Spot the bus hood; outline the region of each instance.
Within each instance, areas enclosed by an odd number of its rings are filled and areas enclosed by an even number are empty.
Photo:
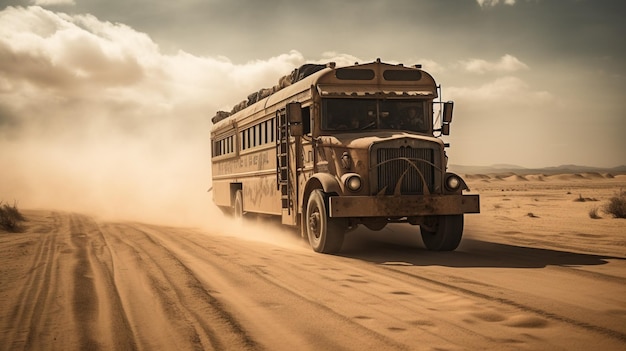
[[[329,136],[319,136],[320,146],[348,148],[353,149],[367,149],[372,145],[376,143],[395,140],[403,139],[407,138],[440,144],[443,149],[444,143],[440,138],[431,136],[419,135],[404,132],[392,131],[382,132],[378,131],[376,135],[368,134],[346,133]]]

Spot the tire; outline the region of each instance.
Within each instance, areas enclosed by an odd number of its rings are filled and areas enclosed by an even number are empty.
[[[464,224],[464,219],[463,215],[450,215],[446,216],[437,216],[436,231],[429,231],[423,228],[420,228],[422,240],[427,249],[433,251],[452,251],[456,249],[460,243],[462,236]]]
[[[234,218],[239,221],[243,220],[244,213],[243,208],[243,197],[242,190],[237,190],[235,194],[234,207]]]
[[[317,189],[311,193],[307,203],[305,223],[306,231],[311,247],[315,252],[324,253],[335,253],[339,251],[343,243],[346,228],[345,221],[341,219],[330,218],[328,216],[326,196],[321,190]]]

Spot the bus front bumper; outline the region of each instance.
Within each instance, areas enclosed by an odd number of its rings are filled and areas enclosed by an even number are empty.
[[[468,213],[480,213],[479,199],[479,195],[405,195],[401,196],[333,196],[329,197],[329,217],[398,217],[421,216],[444,215],[452,215]]]

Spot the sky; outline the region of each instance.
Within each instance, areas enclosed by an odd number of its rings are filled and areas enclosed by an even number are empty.
[[[308,1],[286,0],[0,0],[0,201],[19,201],[31,207],[59,204],[98,211],[104,215],[166,213],[184,222],[200,213],[196,204],[209,201],[205,193],[210,184],[209,120],[217,110],[229,110],[251,92],[277,84],[277,79],[304,63],[335,62],[340,65],[375,61],[423,65],[442,87],[443,99],[456,102],[448,152],[450,164],[484,166],[504,163],[533,168],[571,164],[602,167],[626,166],[626,109],[623,104],[626,90],[626,47],[624,43],[626,3],[620,0],[326,0]]]

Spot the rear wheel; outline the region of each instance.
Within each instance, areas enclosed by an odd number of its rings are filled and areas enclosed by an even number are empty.
[[[311,193],[307,204],[306,213],[306,222],[304,223],[309,242],[314,251],[322,253],[334,253],[339,251],[343,243],[346,227],[345,220],[341,219],[331,218],[328,216],[326,196],[321,190],[317,189]]]
[[[460,243],[462,236],[464,224],[464,219],[463,215],[450,215],[446,216],[439,216],[436,218],[435,231],[430,231],[422,227],[420,229],[423,242],[427,249],[433,251],[452,251],[456,249]]]
[[[236,220],[242,220],[244,212],[243,211],[243,197],[242,190],[237,190],[235,194],[234,207],[234,216]]]

